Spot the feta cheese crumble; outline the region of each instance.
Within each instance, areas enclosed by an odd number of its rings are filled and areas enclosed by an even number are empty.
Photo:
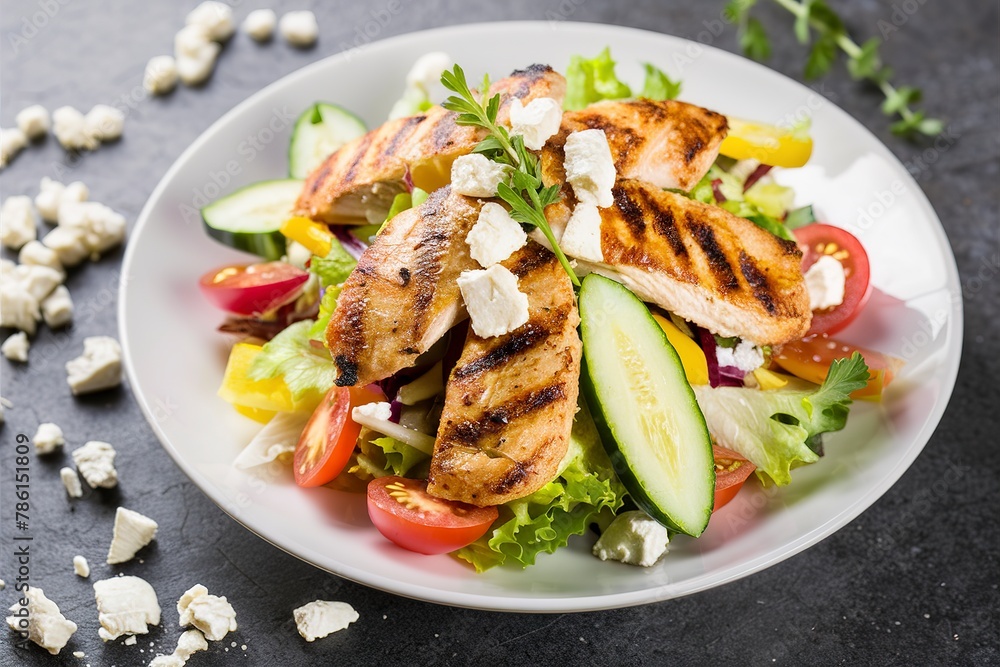
[[[51,124],[50,116],[46,108],[40,105],[32,105],[21,110],[16,117],[16,122],[19,130],[30,140],[38,139],[43,136],[49,131]]]
[[[357,421],[356,415],[363,418],[367,417],[374,420],[387,421],[391,420],[391,404],[387,402],[375,402],[356,406],[352,411],[352,420]]]
[[[93,584],[100,625],[98,633],[103,641],[112,641],[124,635],[147,634],[150,625],[160,625],[161,611],[155,591],[149,583],[139,577],[131,576],[118,576],[98,581]]]
[[[79,472],[92,488],[112,488],[116,486],[118,481],[117,472],[114,466],[114,461],[116,453],[113,447],[108,443],[100,441],[89,441],[83,446],[73,451],[72,456]]]
[[[137,512],[118,506],[116,513],[113,531],[113,535],[106,561],[109,564],[119,564],[131,560],[139,550],[150,543],[155,537],[159,525],[153,520]]]
[[[97,336],[84,338],[84,351],[82,355],[66,363],[67,381],[74,395],[90,393],[115,387],[121,384],[121,349],[116,339],[106,336]]]
[[[559,242],[564,253],[569,256],[592,262],[603,262],[604,258],[601,239],[601,229],[602,219],[598,207],[592,204],[579,203],[575,207],[569,219]]]
[[[28,362],[28,353],[30,345],[27,335],[22,330],[8,337],[0,347],[0,353],[9,360],[24,363]]]
[[[87,578],[90,574],[90,569],[88,561],[81,555],[76,555],[73,559],[73,565],[75,574],[82,578]]]
[[[87,201],[89,197],[89,191],[85,184],[77,180],[67,185],[44,176],[40,181],[39,194],[34,198],[34,203],[43,220],[53,223],[58,222],[59,210],[64,203],[79,202]]]
[[[64,467],[60,469],[60,478],[64,486],[69,497],[74,498],[78,498],[82,497],[83,493],[81,482],[76,471],[68,467]]]
[[[488,338],[503,335],[512,331],[525,324],[529,318],[528,296],[518,290],[518,279],[512,272],[502,265],[496,264],[487,269],[462,272],[457,281],[471,319],[471,325],[477,336]]]
[[[452,67],[451,57],[445,52],[436,51],[425,53],[416,60],[406,76],[406,84],[402,94],[390,111],[389,120],[411,116],[419,113],[431,104],[430,100],[431,90],[437,86],[444,71]]]
[[[27,137],[21,129],[16,128],[0,128],[0,169],[5,167],[27,146]]]
[[[153,95],[164,95],[172,91],[176,86],[179,77],[177,63],[174,57],[169,55],[154,56],[148,61],[144,71],[143,80],[143,87]]]
[[[0,241],[5,246],[13,250],[17,250],[30,241],[35,240],[37,236],[37,228],[31,198],[23,195],[14,195],[6,198],[0,208]]]
[[[95,150],[99,144],[98,138],[91,133],[83,113],[70,106],[63,106],[52,112],[53,132],[61,145],[67,150]]]
[[[59,211],[59,228],[78,232],[79,242],[92,258],[98,258],[100,254],[121,243],[125,239],[126,222],[124,217],[109,207],[96,202],[73,202],[61,204]]]
[[[222,42],[228,39],[235,30],[232,8],[221,2],[210,0],[206,0],[193,9],[186,17],[186,25],[197,25],[204,28],[210,39],[217,42]]]
[[[208,644],[203,634],[199,630],[194,629],[183,632],[178,639],[177,645],[173,653],[169,655],[158,655],[149,663],[149,667],[183,667],[194,653],[208,650]]]
[[[496,196],[497,186],[508,178],[512,170],[511,166],[501,164],[490,160],[482,154],[475,153],[458,157],[453,163],[451,170],[451,186],[453,191],[458,194],[474,197],[491,197]]]
[[[22,288],[38,303],[51,294],[56,287],[63,281],[64,275],[61,271],[57,271],[48,267],[30,264],[17,266],[14,272],[14,276]]]
[[[57,655],[77,630],[77,625],[62,614],[55,602],[47,598],[41,588],[32,585],[20,595],[22,599],[27,599],[28,604],[23,606],[17,602],[8,609],[13,614],[5,618],[11,629],[18,633],[27,630],[29,640],[48,651],[51,655]]]
[[[35,333],[38,319],[41,317],[38,302],[19,280],[6,276],[0,284],[0,326],[16,328],[30,335]]]
[[[86,129],[93,137],[102,142],[112,141],[120,138],[124,128],[125,114],[119,109],[103,104],[97,104],[85,116]]]
[[[342,602],[316,600],[294,610],[293,614],[298,632],[309,643],[338,631],[346,629],[349,625],[359,619],[359,615],[350,604]]]
[[[548,139],[558,132],[561,123],[562,111],[562,105],[553,98],[545,97],[533,99],[526,107],[520,99],[515,97],[511,102],[509,114],[512,135],[521,134],[524,138],[525,147],[532,150],[540,150]]]
[[[43,266],[58,272],[64,276],[63,268],[56,252],[35,239],[25,244],[21,249],[18,255],[18,260],[22,265]]]
[[[488,202],[481,208],[477,221],[465,238],[470,248],[470,256],[486,268],[505,260],[527,243],[527,236],[519,224],[510,215],[505,208],[494,202]]]
[[[213,641],[218,641],[224,638],[228,632],[237,630],[236,614],[233,608],[224,595],[221,597],[209,594],[207,588],[202,585],[197,584],[184,593],[177,603],[177,610],[180,617],[180,627],[193,626],[204,633],[206,639]]]
[[[613,205],[612,189],[616,179],[616,170],[604,130],[589,129],[570,133],[567,138],[564,150],[565,155],[564,164],[567,182],[572,186],[576,197],[580,203],[593,204],[603,208]]]
[[[57,448],[63,446],[66,442],[62,429],[57,425],[53,423],[43,423],[39,425],[33,438],[33,443],[35,447],[36,453],[43,455],[54,452]]]
[[[73,304],[68,289],[63,285],[58,285],[51,294],[42,301],[41,306],[41,310],[42,316],[47,326],[54,329],[67,325],[73,320]]]
[[[211,40],[210,33],[204,26],[197,24],[189,24],[176,34],[174,44],[176,62],[179,79],[186,85],[193,86],[201,84],[211,75],[221,48],[219,44]]]
[[[277,18],[275,12],[270,9],[259,9],[250,12],[245,19],[242,25],[243,31],[256,41],[263,42],[271,39],[277,22]]]
[[[830,255],[822,255],[804,274],[805,283],[809,296],[811,310],[821,310],[843,304],[846,280],[845,270],[842,263]]]
[[[662,555],[667,552],[669,538],[666,528],[641,511],[629,511],[618,515],[599,538],[593,549],[593,554],[602,560],[616,560],[628,564],[649,567],[655,564]]]
[[[716,350],[716,358],[719,366],[725,366],[734,367],[748,373],[762,366],[764,362],[764,354],[762,349],[757,347],[748,341],[740,340],[735,346],[731,347],[718,346]]]
[[[290,44],[297,47],[305,48],[314,44],[318,37],[318,25],[313,11],[303,10],[287,12],[280,19],[279,30],[283,38]]]

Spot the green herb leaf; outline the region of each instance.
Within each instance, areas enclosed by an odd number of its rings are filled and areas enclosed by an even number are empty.
[[[762,61],[768,59],[771,53],[771,45],[762,24],[755,18],[751,17],[746,22],[745,28],[740,37],[740,45],[745,54],[749,57],[755,60]]]
[[[326,257],[314,256],[310,264],[310,271],[318,277],[322,286],[327,287],[339,285],[345,282],[358,263],[343,247],[339,242],[333,240],[330,252]]]
[[[881,78],[882,72],[882,66],[878,51],[882,42],[878,37],[873,37],[864,43],[861,47],[861,51],[859,55],[848,59],[847,64],[848,70],[852,78],[856,80],[868,79],[877,81]]]
[[[644,63],[645,75],[645,80],[640,96],[652,100],[671,100],[675,99],[679,96],[681,89],[681,82],[671,80],[666,73],[650,63]]]
[[[910,86],[899,86],[901,87],[891,89],[881,107],[884,114],[888,115],[892,115],[903,112],[909,105],[920,101],[922,95],[920,90]]]
[[[805,78],[810,80],[818,78],[827,73],[835,61],[837,56],[837,46],[835,38],[828,34],[825,34],[816,41],[810,50],[805,67],[804,74]]]

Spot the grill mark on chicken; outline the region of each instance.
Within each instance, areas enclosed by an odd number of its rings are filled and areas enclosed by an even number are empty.
[[[463,380],[476,377],[505,363],[512,358],[537,344],[549,335],[548,330],[529,324],[516,332],[509,338],[483,356],[453,371],[455,378]]]
[[[667,239],[669,245],[675,256],[686,265],[690,259],[687,248],[682,240],[673,211],[659,207],[651,200],[647,192],[642,191],[641,195],[644,204],[644,208],[648,211],[651,218],[654,231],[661,236]]]
[[[688,227],[692,232],[695,240],[701,248],[716,279],[717,284],[724,293],[731,292],[739,288],[739,283],[733,270],[728,261],[726,254],[721,248],[713,230],[709,226],[695,221],[689,213],[685,213],[685,221]]]
[[[422,122],[426,120],[427,116],[413,116],[407,119],[398,132],[395,133],[392,138],[387,144],[380,158],[380,162],[384,161],[388,158],[394,156],[399,145],[403,140],[411,135]]]
[[[688,146],[684,155],[686,164],[690,164],[701,150],[704,146],[704,142],[699,138],[695,138]]]
[[[762,273],[753,260],[742,250],[739,255],[740,268],[755,297],[765,308],[769,313],[774,314],[778,311],[775,303],[775,296],[769,285],[766,275]]]
[[[642,241],[646,232],[646,226],[644,212],[638,203],[630,197],[626,191],[616,185],[613,189],[613,196],[615,204],[623,219],[626,223],[635,240]]]
[[[438,437],[448,441],[457,441],[462,444],[471,445],[488,435],[497,433],[518,420],[524,418],[558,400],[565,398],[565,383],[556,383],[539,389],[528,391],[511,399],[503,404],[492,409],[484,410],[480,419],[463,421],[444,428],[443,434],[439,433]]]
[[[349,183],[354,181],[359,165],[367,154],[372,143],[373,135],[370,134],[365,136],[357,148],[354,158],[349,167],[343,179],[343,183]]]

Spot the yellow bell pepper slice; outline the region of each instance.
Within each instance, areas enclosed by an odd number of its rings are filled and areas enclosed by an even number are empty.
[[[769,390],[780,389],[786,386],[791,378],[787,375],[774,372],[763,368],[758,368],[752,372],[761,390]]]
[[[314,410],[322,398],[322,393],[313,390],[297,400],[293,398],[290,390],[282,378],[275,378],[264,380],[251,380],[248,375],[254,359],[262,350],[261,346],[248,343],[238,343],[232,348],[218,395],[229,403],[258,411],[287,412]]]
[[[295,216],[285,221],[280,229],[281,233],[288,238],[297,242],[304,246],[315,255],[325,258],[330,252],[334,238],[332,233],[326,225],[301,216]]]
[[[266,424],[273,418],[276,413],[275,411],[265,410],[234,404],[233,407],[238,413],[262,424]]]
[[[686,335],[668,319],[654,312],[653,317],[663,330],[679,356],[685,371],[688,382],[693,385],[704,385],[709,383],[707,360],[704,353],[698,344]]]
[[[729,117],[729,132],[720,147],[720,153],[737,160],[754,159],[771,166],[791,168],[800,167],[807,163],[813,150],[813,140],[803,132],[752,121]]]

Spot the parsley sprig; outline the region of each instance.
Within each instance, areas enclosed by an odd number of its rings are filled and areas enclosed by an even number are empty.
[[[869,81],[880,89],[886,98],[881,107],[884,115],[900,117],[891,126],[892,133],[912,139],[918,135],[937,136],[945,129],[941,120],[927,117],[924,111],[910,108],[922,99],[920,89],[908,86],[895,87],[890,81],[892,70],[881,61],[878,51],[882,41],[876,36],[859,45],[849,35],[840,17],[822,0],[773,0],[795,16],[794,31],[799,42],[804,45],[811,44],[804,72],[805,79],[815,79],[827,73],[838,58],[838,49],[846,55],[848,73],[856,80]],[[757,60],[767,59],[771,52],[770,42],[762,23],[749,13],[758,0],[731,0],[726,10],[738,26],[740,45],[746,55]]]
[[[577,287],[580,283],[567,258],[559,246],[544,214],[545,207],[560,200],[560,185],[544,187],[541,176],[541,167],[537,157],[525,148],[522,135],[511,135],[505,127],[496,123],[501,99],[499,93],[489,97],[489,78],[484,78],[478,99],[469,86],[464,72],[458,64],[453,70],[442,73],[441,81],[445,88],[455,93],[442,103],[442,107],[458,114],[456,122],[461,125],[475,126],[486,130],[487,136],[475,147],[474,152],[482,154],[491,160],[512,167],[509,183],[499,183],[497,195],[511,207],[511,217],[516,221],[536,227],[544,234],[559,261]]]

